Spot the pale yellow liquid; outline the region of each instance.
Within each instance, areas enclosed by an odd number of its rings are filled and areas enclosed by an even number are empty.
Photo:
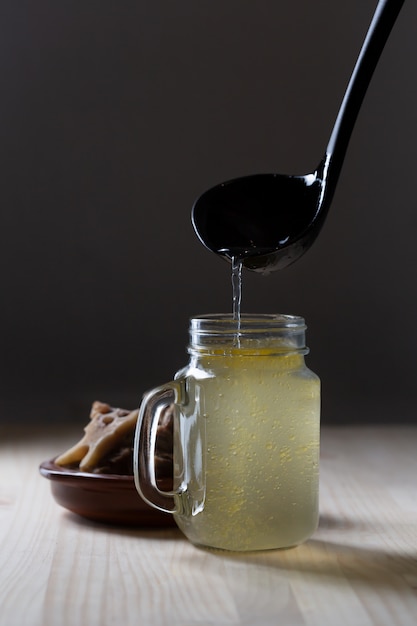
[[[206,356],[199,361],[199,367],[180,372],[179,377],[186,376],[188,397],[192,398],[181,419],[182,445],[188,459],[176,481],[188,487],[181,500],[185,510],[183,515],[176,516],[177,524],[193,543],[230,550],[256,550],[289,547],[304,541],[315,531],[318,518],[318,490],[320,383],[318,377],[305,367],[303,357],[296,354],[288,356],[273,356],[266,350],[261,356],[248,356],[237,348],[232,356]]]

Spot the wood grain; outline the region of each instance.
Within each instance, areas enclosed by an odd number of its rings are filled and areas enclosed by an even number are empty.
[[[194,547],[176,530],[129,530],[104,526],[83,520],[57,506],[51,495],[49,483],[38,474],[38,463],[62,451],[78,437],[79,432],[65,431],[47,435],[36,429],[25,438],[23,431],[12,436],[2,431],[0,445],[0,626],[7,626],[208,626],[270,626],[416,626],[417,617],[417,428],[343,428],[324,428],[322,437],[320,525],[312,540],[292,550],[244,554],[205,550]]]

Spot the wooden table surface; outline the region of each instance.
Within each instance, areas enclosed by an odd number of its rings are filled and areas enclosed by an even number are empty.
[[[78,433],[56,426],[47,434],[40,432],[7,434],[2,429],[0,445],[0,626],[231,626],[235,625],[260,626],[415,626],[417,622],[417,428],[403,427],[324,428],[322,432],[320,524],[314,536],[305,544],[290,550],[240,554],[200,549],[190,544],[177,529],[123,529],[86,521],[58,506],[52,498],[49,481],[38,474],[38,463],[57,454],[80,438]]]

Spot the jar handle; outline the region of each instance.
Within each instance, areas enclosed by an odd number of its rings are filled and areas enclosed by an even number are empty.
[[[144,396],[140,408],[135,433],[134,442],[133,465],[135,487],[142,498],[150,505],[155,508],[172,514],[179,513],[180,500],[174,497],[181,495],[182,490],[163,491],[158,487],[155,469],[155,453],[157,430],[161,413],[165,409],[172,404],[178,405],[181,401],[182,389],[178,382],[172,381],[147,392]]]

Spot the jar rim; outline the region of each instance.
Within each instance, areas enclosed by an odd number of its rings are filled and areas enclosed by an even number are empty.
[[[235,331],[238,326],[240,331],[258,331],[263,328],[270,330],[273,328],[277,330],[293,329],[302,330],[306,330],[305,318],[297,315],[283,314],[272,314],[266,313],[260,314],[242,313],[239,321],[234,317],[232,313],[211,313],[207,314],[193,316],[190,320],[190,329],[210,332],[217,330],[226,332],[231,330]]]
[[[191,318],[189,330],[190,342],[188,350],[191,354],[195,349],[199,353],[203,350],[218,350],[230,349],[235,351],[237,347],[240,354],[258,354],[260,350],[278,351],[279,353],[296,351],[307,355],[308,350],[305,345],[305,336],[306,326],[304,318],[295,315],[279,314],[242,314],[239,321],[231,313],[225,314],[212,313]]]

